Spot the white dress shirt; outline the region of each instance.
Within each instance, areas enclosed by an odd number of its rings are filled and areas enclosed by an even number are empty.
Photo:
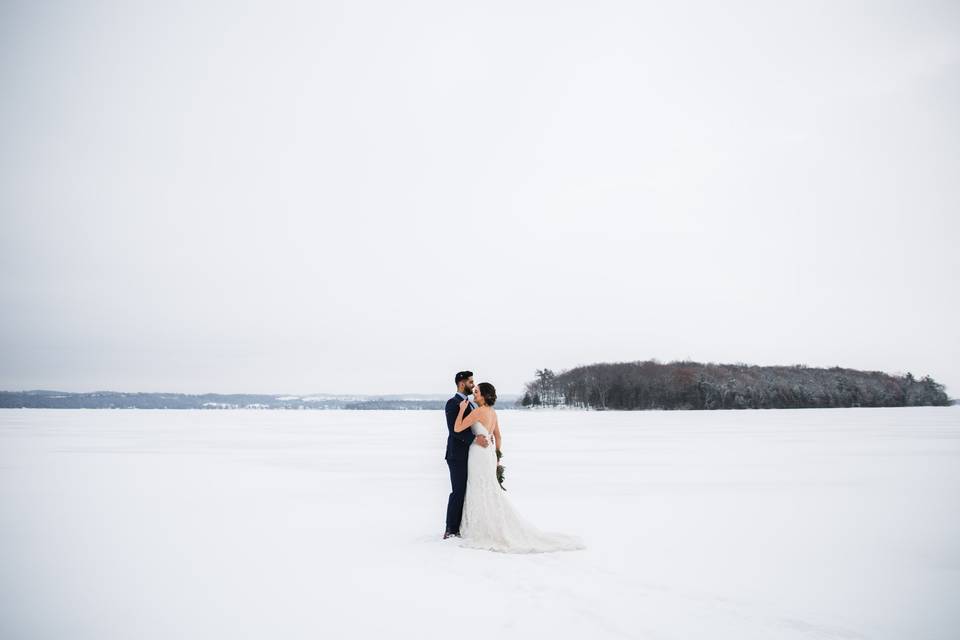
[[[477,408],[474,402],[471,400],[464,394],[459,391],[455,394],[461,397],[461,398],[469,400],[469,405],[471,409],[475,409]]]

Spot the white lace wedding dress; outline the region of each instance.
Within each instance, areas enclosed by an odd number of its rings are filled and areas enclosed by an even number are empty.
[[[460,545],[469,547],[504,552],[527,553],[582,549],[586,547],[579,538],[570,535],[541,531],[525,520],[516,512],[496,478],[496,454],[493,437],[479,421],[470,426],[475,435],[486,435],[491,444],[485,448],[475,443],[471,444],[469,451],[467,483],[460,530],[461,534]]]

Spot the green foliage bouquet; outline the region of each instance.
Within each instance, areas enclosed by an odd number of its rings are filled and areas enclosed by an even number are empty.
[[[502,458],[502,454],[501,450],[497,449],[496,452],[498,463],[496,470],[497,479],[500,485],[502,490],[507,490],[503,487],[504,475],[505,466],[499,464],[499,460]]]

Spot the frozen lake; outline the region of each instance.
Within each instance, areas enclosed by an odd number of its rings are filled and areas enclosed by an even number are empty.
[[[6,640],[315,638],[609,638],[771,640],[777,638],[935,640],[960,638],[960,407],[682,412],[501,412],[508,494],[521,513],[541,528],[578,534],[589,545],[586,551],[514,556],[466,549],[441,540],[449,479],[443,458],[446,433],[442,412],[352,412],[77,410],[0,410],[0,636]]]

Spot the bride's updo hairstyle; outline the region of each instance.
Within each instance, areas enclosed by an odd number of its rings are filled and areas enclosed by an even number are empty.
[[[481,382],[478,386],[480,394],[484,399],[486,405],[491,406],[495,404],[497,397],[495,388],[491,383],[485,382]]]

